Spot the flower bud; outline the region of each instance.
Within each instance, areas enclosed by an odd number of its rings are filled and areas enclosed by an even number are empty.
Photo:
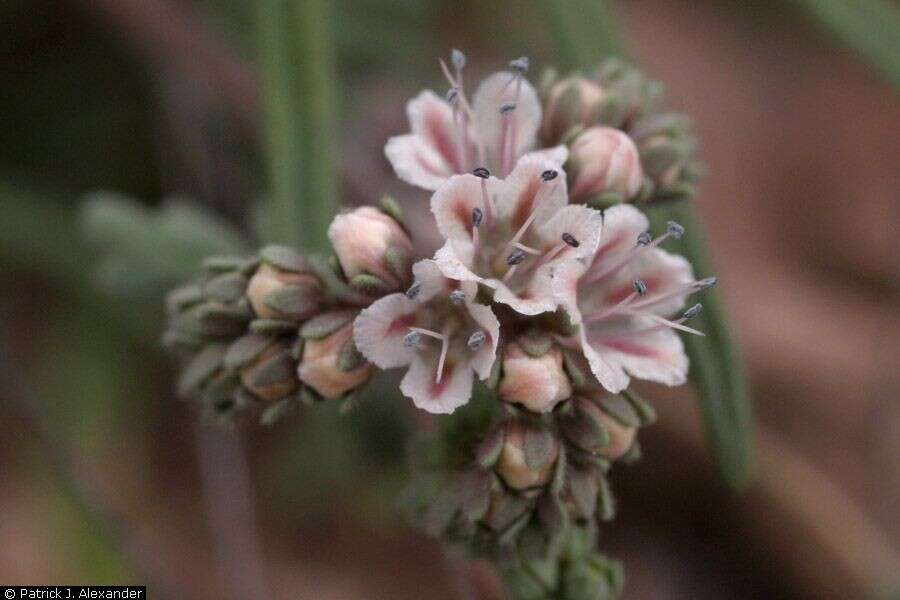
[[[588,418],[605,428],[607,435],[606,443],[592,448],[586,448],[586,450],[592,451],[606,458],[613,460],[618,459],[628,452],[635,440],[637,428],[625,425],[610,415],[593,401],[581,398],[578,403],[578,408],[583,418]]]
[[[550,412],[558,403],[571,395],[572,389],[569,379],[564,370],[562,351],[555,344],[541,356],[536,357],[525,352],[518,343],[509,343],[504,350],[502,367],[503,375],[498,392],[501,398],[508,402],[521,404],[530,411],[541,413]]]
[[[257,316],[261,318],[283,320],[304,320],[315,313],[318,309],[321,297],[321,283],[317,276],[304,272],[289,271],[264,261],[251,278],[247,290],[247,296]]]
[[[550,89],[547,95],[541,134],[547,145],[553,145],[562,141],[571,129],[578,126],[589,127],[598,121],[603,101],[607,96],[607,92],[596,82],[581,76],[572,76],[556,82]]]
[[[251,362],[240,369],[240,377],[242,385],[257,397],[265,401],[274,401],[293,393],[297,388],[299,383],[294,372],[294,362],[287,347],[275,342]]]
[[[635,196],[641,188],[643,172],[637,147],[627,134],[614,128],[596,126],[590,128],[579,135],[571,146],[569,168],[571,180],[570,189],[570,197],[577,201],[586,201],[599,194],[609,192],[619,194],[625,199]]]
[[[300,380],[325,398],[330,399],[339,397],[364,383],[371,374],[372,365],[364,360],[356,349],[352,336],[352,321],[323,338],[307,340],[304,345],[303,354],[298,370]]]
[[[519,421],[510,421],[505,425],[504,443],[500,456],[495,468],[499,475],[509,487],[519,490],[546,485],[552,478],[555,464],[559,454],[559,443],[555,437],[550,437],[549,455],[540,467],[536,469],[530,467],[526,458],[526,439],[527,429],[525,424]]]
[[[344,273],[349,280],[361,275],[373,275],[390,285],[392,289],[399,289],[405,282],[406,275],[403,271],[408,270],[409,264],[400,264],[408,261],[412,250],[412,244],[410,238],[396,220],[376,208],[366,206],[336,216],[329,227],[328,235]]]

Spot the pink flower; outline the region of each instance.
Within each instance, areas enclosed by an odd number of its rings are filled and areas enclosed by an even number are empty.
[[[602,192],[614,192],[621,195],[623,199],[630,199],[638,193],[642,184],[643,172],[637,147],[628,135],[620,130],[608,127],[595,126],[588,129],[579,135],[572,144],[569,163],[572,174],[572,183],[571,196],[574,200],[585,201]]]
[[[458,407],[467,403],[470,398],[475,374],[483,380],[488,378],[496,356],[500,324],[490,307],[473,302],[478,288],[472,282],[461,282],[445,278],[432,260],[421,260],[413,266],[415,282],[408,291],[383,297],[361,312],[354,323],[354,336],[358,349],[370,361],[382,369],[410,366],[400,385],[401,392],[412,399],[416,406],[432,413],[451,413]]]
[[[453,51],[454,74],[441,62],[445,75],[451,86],[445,99],[429,90],[423,91],[408,103],[407,112],[411,133],[390,138],[385,148],[386,155],[400,179],[424,189],[435,190],[451,175],[465,173],[477,167],[486,167],[505,176],[519,158],[535,147],[542,114],[541,103],[534,89],[524,76],[528,66],[528,60],[522,57],[510,63],[510,71],[497,72],[482,81],[475,93],[471,105],[466,97],[463,78],[464,58],[460,52]],[[561,163],[566,160],[567,151],[564,145],[544,151]]]
[[[553,289],[559,303],[580,327],[575,344],[580,345],[597,380],[610,392],[619,392],[628,386],[631,376],[674,386],[685,382],[689,363],[675,329],[702,336],[704,334],[683,324],[701,310],[699,304],[689,309],[678,319],[665,318],[682,309],[688,296],[714,284],[715,278],[695,281],[691,266],[683,257],[671,254],[658,247],[665,239],[682,236],[684,228],[671,221],[666,233],[654,240],[647,231],[648,221],[642,213],[630,205],[619,205],[604,211],[602,233],[597,251],[585,260],[570,260],[557,266],[553,275]]]
[[[400,253],[407,257],[412,251],[412,243],[407,234],[399,224],[391,217],[374,207],[365,206],[335,216],[328,230],[328,235],[345,275],[350,279],[361,274],[374,275],[394,289],[402,289],[403,283],[392,268],[389,259],[389,252]]]
[[[566,177],[558,162],[541,155],[529,154],[520,159],[512,173],[504,180],[492,177],[486,169],[476,169],[475,174],[453,175],[432,195],[431,206],[440,232],[448,241],[436,254],[435,260],[445,276],[456,280],[480,283],[494,290],[494,301],[508,305],[521,314],[532,315],[555,310],[557,306],[551,284],[551,275],[555,265],[567,259],[587,257],[593,253],[598,243],[601,221],[600,212],[581,205],[568,205]]]

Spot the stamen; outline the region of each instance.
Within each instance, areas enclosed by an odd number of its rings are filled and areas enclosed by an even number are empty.
[[[448,89],[445,95],[445,98],[448,103],[455,108],[458,101],[459,96],[459,92],[456,87],[452,87]]]
[[[461,70],[465,67],[466,63],[466,58],[465,53],[455,48],[451,50],[451,61],[454,66],[456,70]]]
[[[509,62],[509,66],[511,69],[519,74],[523,74],[528,71],[529,65],[529,57],[523,56],[513,60]]]
[[[439,334],[442,338],[442,343],[435,381],[437,385],[441,382],[442,376],[449,345],[450,335],[449,325],[447,325],[444,330],[444,334]]]
[[[521,250],[529,254],[536,255],[541,255],[542,253],[541,251],[518,242],[513,243],[513,247]]]
[[[513,112],[516,108],[516,103],[505,103],[500,108],[500,114],[505,116]]]
[[[637,240],[637,245],[642,246],[647,246],[652,243],[652,236],[649,231],[645,231],[638,235]]]
[[[427,329],[416,327],[409,327],[410,332],[412,332],[428,336],[440,340],[444,340],[446,336],[440,333],[435,332]]]
[[[453,304],[459,305],[465,302],[466,298],[466,293],[462,290],[454,290],[449,294],[450,299]]]
[[[651,306],[681,295],[686,295],[699,292],[715,285],[717,278],[710,277],[703,280],[690,282],[690,283],[680,286],[665,293],[652,295],[644,300],[634,303],[631,308],[634,310],[641,309]]]
[[[558,176],[558,171],[550,169],[552,170],[546,170],[541,173],[541,178],[545,183],[554,179]]]
[[[640,279],[636,279],[633,283],[634,288],[636,293],[640,296],[646,295],[647,291],[647,287],[645,282]]]
[[[490,171],[486,168],[480,167],[472,171],[473,175],[481,179],[482,202],[483,206],[483,213],[487,220],[487,225],[490,227],[493,223],[492,205],[488,194],[486,181],[491,175]]]
[[[713,276],[712,277],[708,277],[704,279],[697,282],[698,290],[696,291],[701,291],[712,287],[717,284],[717,277]]]
[[[526,258],[526,254],[521,248],[517,248],[509,254],[506,260],[507,264],[511,266],[517,265],[523,262]]]
[[[472,223],[475,228],[480,227],[484,217],[484,213],[481,208],[475,207],[472,212]]]
[[[705,333],[682,324],[687,319],[683,317],[674,321],[671,321],[657,315],[650,313],[635,313],[641,316],[646,317],[664,326],[700,336],[705,336]]]
[[[404,336],[403,340],[404,346],[409,347],[417,347],[421,339],[421,335],[416,331],[410,331]]]
[[[482,331],[476,331],[468,338],[467,345],[471,350],[476,351],[480,349],[484,343],[486,339],[486,334]]]
[[[415,282],[405,293],[406,297],[410,299],[415,299],[419,295],[422,286],[420,282]]]
[[[689,320],[697,316],[702,310],[703,306],[701,303],[697,303],[684,312],[683,317],[685,320]]]
[[[668,221],[667,226],[667,234],[676,239],[680,239],[683,235],[685,231],[684,227],[678,223],[674,221]]]
[[[580,246],[580,242],[570,233],[564,232],[561,237],[563,242],[572,247],[576,248]]]

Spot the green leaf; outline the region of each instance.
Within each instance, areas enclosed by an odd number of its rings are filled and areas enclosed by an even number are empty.
[[[690,324],[705,333],[705,337],[686,335],[683,339],[690,361],[690,378],[697,390],[706,438],[716,458],[722,476],[733,488],[742,489],[749,481],[749,459],[752,435],[751,414],[742,364],[737,347],[733,341],[722,304],[713,289],[709,289],[697,300],[703,303],[703,310]],[[655,207],[649,211],[653,230],[664,230],[667,220],[675,220],[686,228],[687,232],[681,239],[667,243],[669,251],[686,256],[700,277],[710,276],[713,272],[700,225],[692,209],[687,203],[679,202]]]
[[[835,37],[863,60],[876,69],[896,90],[900,91],[900,9],[896,3],[883,0],[791,0],[792,3],[809,14],[817,23],[832,33]]]
[[[543,13],[553,35],[560,66],[574,68],[593,69],[603,58],[620,53],[621,46],[614,19],[610,0],[537,0],[536,5]]]

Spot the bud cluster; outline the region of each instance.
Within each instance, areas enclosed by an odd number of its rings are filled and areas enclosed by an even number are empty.
[[[179,384],[179,395],[195,400],[207,414],[229,421],[246,414],[260,414],[262,423],[272,423],[299,404],[344,397],[367,381],[373,368],[357,350],[353,337],[353,321],[360,310],[385,293],[408,286],[411,243],[399,221],[399,212],[391,200],[385,200],[385,211],[368,206],[337,216],[328,232],[335,249],[335,261],[331,268],[320,266],[287,246],[267,246],[254,257],[214,257],[204,261],[204,274],[196,281],[170,292],[167,302],[168,326],[163,343],[184,361]]]
[[[693,197],[700,168],[695,158],[696,142],[689,119],[684,115],[666,111],[663,102],[662,84],[648,79],[637,70],[615,59],[604,61],[591,77],[573,75],[560,79],[552,72],[546,75],[543,85],[544,118],[540,132],[542,145],[551,147],[562,142],[570,146],[570,158],[566,166],[570,179],[572,199],[601,207],[623,202],[672,200]]]

